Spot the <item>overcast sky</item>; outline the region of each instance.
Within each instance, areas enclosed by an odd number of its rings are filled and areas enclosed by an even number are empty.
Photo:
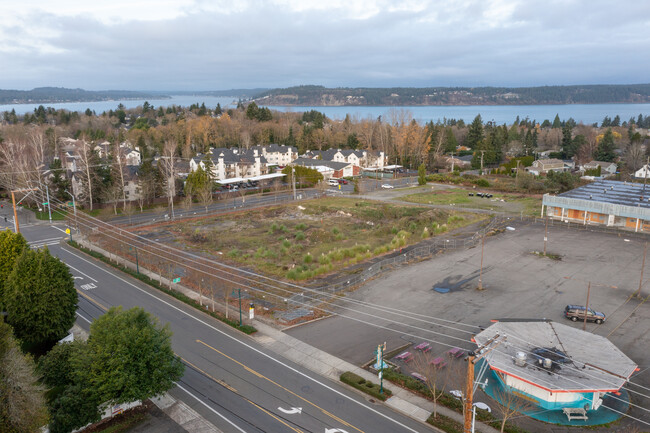
[[[450,0],[434,1],[402,0],[272,0],[266,1],[222,0],[3,0],[0,16],[0,89],[29,89],[43,86],[76,87],[92,90],[115,89],[138,90],[210,90],[319,84],[331,87],[365,86],[372,87],[403,86],[514,86],[650,82],[650,2],[641,0]]]

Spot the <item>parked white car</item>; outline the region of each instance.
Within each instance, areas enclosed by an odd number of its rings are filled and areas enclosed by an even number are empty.
[[[389,184],[383,184],[382,183],[381,188],[386,189],[392,189],[395,187]]]

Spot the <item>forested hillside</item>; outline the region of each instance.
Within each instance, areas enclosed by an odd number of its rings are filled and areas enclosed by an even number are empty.
[[[559,104],[633,103],[650,103],[650,84],[635,84],[633,85],[586,85],[507,88],[503,87],[481,87],[379,88],[326,88],[322,86],[300,86],[283,89],[273,89],[256,95],[255,99],[258,103],[266,105],[329,106],[354,105],[383,105],[406,106],[429,105],[536,105]]]

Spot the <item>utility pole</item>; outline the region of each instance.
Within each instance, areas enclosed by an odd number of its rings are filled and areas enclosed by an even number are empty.
[[[76,206],[75,197],[73,194],[66,190],[64,190],[66,193],[72,197],[73,209],[73,213],[75,221],[75,228],[77,228],[77,217]]]
[[[481,242],[482,246],[481,251],[481,262],[479,278],[478,290],[483,290],[482,281],[483,258],[484,256],[484,245],[485,233],[482,237],[482,241]]]
[[[640,297],[640,294],[642,286],[644,271],[648,244],[649,243],[645,242],[644,251],[643,261],[642,264],[641,275],[639,284],[639,288],[635,294],[636,297]]]
[[[239,322],[239,326],[242,327],[242,315],[241,296],[241,288],[238,288],[239,304],[239,318],[240,318]]]
[[[292,166],[292,179],[293,197],[294,202],[296,199],[296,187],[295,170],[295,166]]]
[[[589,302],[590,292],[591,282],[588,282],[587,295],[586,303],[585,308],[585,312],[583,324],[583,331],[587,330],[586,329],[587,315],[587,313],[589,309]]]
[[[481,173],[480,173],[482,176],[483,172],[483,166],[484,156],[485,150],[481,150]]]
[[[473,352],[469,352],[467,358],[468,366],[465,392],[463,396],[464,433],[472,433],[473,431],[472,427],[473,423],[472,421],[474,384],[474,364],[485,356],[494,349],[506,339],[506,335],[502,337],[498,334],[497,334],[489,340],[484,345]]]
[[[548,231],[548,215],[546,215],[545,218],[545,226],[544,245],[544,256],[546,256],[547,247]]]
[[[45,185],[46,189],[47,203],[48,209],[48,211],[49,221],[51,225],[52,223],[51,208],[50,204],[49,189],[48,185]]]
[[[11,191],[14,216],[14,221],[15,233],[20,233],[19,220],[18,222],[17,211],[17,204],[20,204],[28,195],[37,190],[37,188],[32,188],[28,189],[24,189],[14,190]],[[15,198],[15,193],[17,193],[18,192],[27,192],[29,193],[22,198],[18,203],[16,203]]]
[[[474,374],[474,370],[475,356],[474,352],[470,352],[470,353],[467,359],[468,364],[466,380],[466,386],[464,398],[464,433],[472,433],[472,416],[471,416],[473,404],[473,396]]]
[[[453,173],[455,166],[454,161],[455,163],[454,157],[454,153],[452,150],[451,154],[452,158],[452,171],[451,169],[452,173]]]
[[[19,223],[18,220],[16,208],[15,195],[15,191],[11,191],[13,208],[14,216],[14,223],[15,233],[20,233]]]

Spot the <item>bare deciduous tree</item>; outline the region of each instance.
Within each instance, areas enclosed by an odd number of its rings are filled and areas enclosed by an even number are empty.
[[[173,200],[176,195],[176,190],[175,181],[176,177],[175,158],[177,147],[177,143],[175,139],[170,138],[165,141],[163,148],[163,154],[159,160],[161,169],[165,182],[165,194],[168,199],[168,205],[171,210],[171,217],[174,218]]]
[[[496,408],[501,416],[501,425],[500,432],[503,433],[506,425],[507,421],[517,414],[528,411],[534,408],[534,404],[526,399],[526,396],[513,389],[509,390],[499,389],[496,393],[494,401],[496,402]]]

